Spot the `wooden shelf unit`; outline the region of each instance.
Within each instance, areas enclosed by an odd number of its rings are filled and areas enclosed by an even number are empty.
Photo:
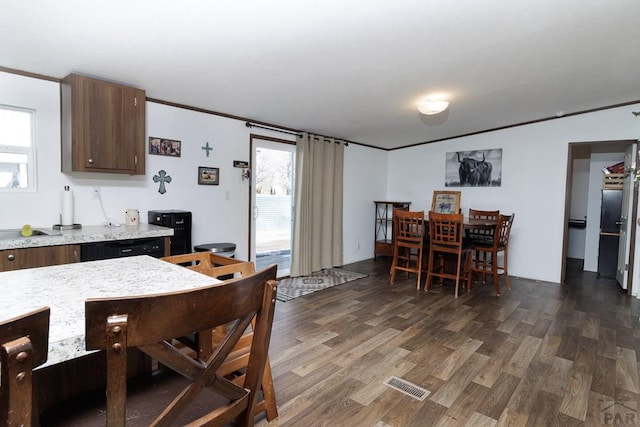
[[[374,240],[374,260],[378,256],[393,256],[394,241],[393,230],[393,209],[409,210],[411,202],[376,201],[374,201],[375,207]]]

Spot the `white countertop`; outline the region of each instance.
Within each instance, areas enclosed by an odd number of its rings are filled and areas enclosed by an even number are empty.
[[[48,362],[42,366],[47,366],[87,354],[84,337],[85,333],[84,303],[87,298],[97,298],[165,293],[217,284],[221,281],[180,266],[144,255],[80,263],[76,263],[4,272],[0,272],[0,320],[6,320],[44,306],[51,307]]]
[[[173,236],[174,232],[173,228],[164,227],[150,224],[141,224],[133,226],[122,225],[117,227],[104,226],[100,225],[96,226],[84,226],[80,229],[68,230],[61,230],[61,235],[40,235],[29,237],[22,237],[11,239],[0,239],[0,250],[62,245],[77,244],[93,242],[134,239],[153,237],[158,237]]]

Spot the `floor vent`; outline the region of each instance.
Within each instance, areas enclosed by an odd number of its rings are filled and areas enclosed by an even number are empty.
[[[403,393],[417,400],[422,401],[431,393],[428,390],[424,389],[404,380],[394,376],[384,381],[385,385]]]

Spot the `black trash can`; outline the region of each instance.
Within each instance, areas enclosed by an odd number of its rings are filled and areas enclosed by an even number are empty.
[[[208,243],[194,246],[195,252],[211,252],[224,257],[235,258],[236,243]]]

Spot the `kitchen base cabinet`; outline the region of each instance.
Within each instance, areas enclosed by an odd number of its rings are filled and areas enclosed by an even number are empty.
[[[50,246],[0,250],[0,271],[8,271],[29,268],[41,267],[62,264],[74,263],[80,261],[80,245],[62,245],[58,246]]]

